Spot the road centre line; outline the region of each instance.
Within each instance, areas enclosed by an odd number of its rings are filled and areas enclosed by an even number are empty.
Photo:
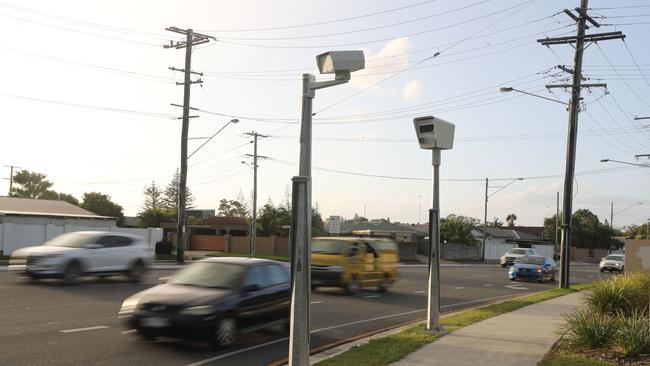
[[[453,289],[458,290],[463,289],[466,287],[456,287]]]
[[[316,304],[321,304],[324,302],[322,301],[313,301],[309,304],[313,305]]]
[[[260,348],[268,346],[288,340],[290,337],[285,337],[279,339],[260,344],[217,356],[192,363],[186,366],[199,366],[210,362],[215,361]],[[318,333],[324,331],[335,329],[347,326],[370,322],[380,320],[426,311],[428,309],[420,309],[411,311],[388,315],[342,324],[329,327],[312,330],[310,334]],[[452,304],[441,306],[441,308],[448,308],[482,302],[490,301],[502,298],[512,297],[512,295],[504,295],[500,296]]]
[[[74,333],[79,332],[92,330],[103,329],[109,328],[109,326],[101,325],[99,326],[87,327],[83,328],[69,329],[65,330],[61,330],[58,332],[65,333]]]

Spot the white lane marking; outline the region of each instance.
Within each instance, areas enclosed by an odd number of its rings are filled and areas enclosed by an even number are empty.
[[[380,295],[367,295],[363,297],[367,298],[379,298],[382,296]]]
[[[491,284],[487,283],[489,284],[485,284],[482,286],[487,287],[491,287],[495,285]]]
[[[453,289],[458,290],[463,289],[466,287],[456,287]]]
[[[235,351],[217,356],[186,365],[189,366],[197,366],[233,356],[239,354],[285,341],[289,339],[290,338],[286,337]],[[411,311],[367,319],[333,326],[314,330],[310,332],[311,334],[343,327],[353,325],[400,316],[426,311],[428,309],[420,309]],[[458,303],[441,306],[441,308],[448,308],[450,307],[467,305],[480,302],[484,302],[508,297],[512,297],[512,295],[504,295],[500,296]]]
[[[169,276],[166,276],[158,278],[159,281],[167,281],[171,279],[173,277]]]
[[[99,326],[89,327],[72,329],[62,330],[61,330],[58,332],[65,333],[73,333],[85,331],[101,329],[109,328],[109,326],[101,325]]]
[[[507,285],[506,288],[508,288],[516,290],[527,290],[529,289],[525,287],[520,285]]]
[[[132,334],[138,331],[135,329],[129,329],[131,330],[126,330],[121,332],[121,334],[127,335],[128,334]]]
[[[316,304],[321,304],[324,302],[322,301],[313,301],[309,304],[313,305]]]
[[[417,294],[423,293],[427,293],[427,291],[425,290],[417,290],[413,292]]]

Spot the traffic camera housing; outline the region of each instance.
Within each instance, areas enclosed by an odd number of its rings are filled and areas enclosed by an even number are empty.
[[[334,73],[337,79],[349,79],[351,72],[357,71],[365,68],[365,59],[363,51],[359,50],[354,50],[352,51],[330,51],[316,56],[317,64],[321,74],[329,74]]]
[[[450,122],[431,116],[413,118],[414,125],[420,146],[422,149],[435,150],[441,150],[452,149],[453,145],[455,126]]]

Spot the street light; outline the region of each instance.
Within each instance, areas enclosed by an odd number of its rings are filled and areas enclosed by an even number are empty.
[[[321,74],[335,74],[334,80],[316,82],[314,74],[302,74],[302,105],[300,143],[299,175],[292,178],[292,221],[290,234],[291,240],[291,249],[292,293],[289,350],[289,365],[302,366],[309,366],[310,342],[310,279],[311,203],[311,178],[312,106],[316,90],[346,83],[350,80],[350,73],[365,68],[365,59],[363,51],[330,51],[317,56],[316,61]]]
[[[443,330],[439,323],[440,309],[440,227],[439,188],[439,168],[441,161],[441,150],[452,149],[455,129],[454,124],[432,116],[417,117],[413,121],[420,148],[432,151],[433,179],[432,209],[429,210],[429,257],[428,280],[428,301],[426,330],[433,332],[442,332]]]
[[[489,186],[489,180],[490,179],[486,178],[485,192],[484,213],[483,230],[483,234],[481,252],[481,258],[484,262],[485,258],[485,252],[487,237],[487,214],[488,202],[489,198],[493,196],[502,190],[506,188],[512,184],[518,181],[522,181],[524,178],[516,178],[504,186]],[[488,188],[501,188],[489,195],[488,194]]]
[[[501,87],[499,90],[500,92],[505,93],[514,91],[517,92],[528,95],[533,96],[551,101],[565,105],[568,105],[568,103],[555,99],[524,91],[510,87]]]
[[[208,143],[218,134],[230,124],[235,124],[239,122],[239,120],[237,119],[232,119],[224,125],[216,132],[211,136],[188,156],[188,160],[190,158],[203,147]]]
[[[642,167],[650,168],[650,165],[646,164],[641,164],[628,162],[611,159],[602,159],[599,161],[603,163],[610,162],[615,162],[617,163],[630,165]]]

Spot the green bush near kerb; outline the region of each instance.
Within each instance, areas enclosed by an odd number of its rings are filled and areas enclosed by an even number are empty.
[[[594,285],[592,294],[587,296],[586,300],[590,308],[602,314],[610,314],[614,315],[622,312],[626,314],[630,314],[635,311],[647,309],[650,301],[650,274],[646,273],[634,273],[611,277],[605,280],[601,280]]]

